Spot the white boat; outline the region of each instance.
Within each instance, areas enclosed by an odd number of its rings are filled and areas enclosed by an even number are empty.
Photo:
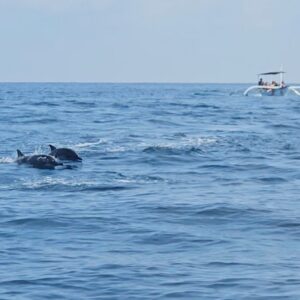
[[[247,96],[252,93],[255,94],[259,94],[263,96],[284,96],[286,93],[291,92],[299,96],[300,96],[300,86],[289,86],[284,83],[284,71],[280,71],[276,72],[269,72],[257,74],[259,79],[258,84],[250,87],[244,92],[244,95]],[[273,79],[271,83],[269,83],[263,80],[263,77],[268,76],[275,76],[280,74],[280,78],[279,82],[278,82],[274,80]]]

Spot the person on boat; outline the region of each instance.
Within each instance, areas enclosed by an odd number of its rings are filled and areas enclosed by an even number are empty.
[[[261,77],[258,83],[259,87],[260,86],[264,85],[263,79]]]
[[[281,81],[281,87],[285,87],[286,86],[284,81]]]
[[[272,93],[273,95],[273,91],[275,90],[273,90],[274,84],[273,86],[273,81],[270,83],[266,81],[267,82],[264,82],[262,89],[268,93]]]

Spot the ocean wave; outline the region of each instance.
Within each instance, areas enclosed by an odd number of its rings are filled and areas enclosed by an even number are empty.
[[[300,238],[299,191],[300,174],[298,170],[300,138],[297,132],[300,103],[290,98],[259,98],[230,95],[245,86],[240,85],[134,84],[75,84],[1,84],[0,101],[2,121],[0,164],[1,243],[0,262],[3,266],[0,298],[62,298],[83,299],[97,297],[102,290],[103,298],[116,298],[120,295],[134,299],[198,299],[201,294],[203,299],[226,298],[243,299],[251,287],[254,291],[249,297],[260,295],[281,299],[288,296],[297,298],[299,282],[296,271],[299,266],[296,249]],[[28,168],[17,165],[14,161],[17,156],[16,149],[20,149],[25,155],[50,153],[48,144],[74,149],[83,159],[75,171],[60,167],[53,171]],[[54,123],[42,124],[25,122],[50,118],[58,118]],[[46,115],[47,107],[52,100],[60,106],[48,108],[56,111],[55,115]],[[94,101],[99,109],[84,105]],[[158,292],[153,277],[160,280]],[[164,121],[163,125],[155,123],[157,119]],[[265,259],[270,250],[273,257]],[[10,90],[14,93],[5,95],[5,90]],[[36,109],[31,102],[37,102]]]
[[[206,264],[207,267],[230,267],[228,268],[241,266],[244,267],[248,267],[255,266],[258,264],[247,263],[243,262],[229,261],[228,262],[224,261],[213,261]],[[226,280],[226,282],[232,281],[230,280]]]
[[[221,204],[207,205],[200,207],[197,205],[168,205],[170,206],[165,205],[149,208],[151,210],[155,211],[155,213],[175,215],[178,215],[179,218],[186,216],[190,216],[190,221],[194,222],[196,216],[197,220],[199,216],[211,218],[219,218],[224,219],[235,217],[247,217],[264,215],[270,212],[266,209],[256,209],[249,207],[224,205],[226,204]]]
[[[131,188],[131,187],[126,185],[114,184],[114,181],[110,182],[100,183],[92,180],[70,179],[62,178],[64,177],[58,178],[46,177],[42,179],[35,179],[27,181],[25,179],[21,184],[21,189],[38,190],[62,190],[66,191],[70,190],[83,191],[116,191]]]
[[[138,143],[129,139],[126,143],[119,144],[119,141],[110,140],[104,139],[100,139],[94,142],[85,142],[74,144],[65,144],[64,147],[68,147],[78,151],[84,149],[84,151],[97,152],[101,151],[101,153],[105,154],[114,153],[137,152],[158,152],[174,154],[188,153],[197,152],[201,152],[203,147],[208,147],[217,143],[220,141],[220,137],[198,137],[188,136],[184,133],[180,133],[173,136],[173,141],[169,141],[163,142],[157,144],[145,143]],[[101,145],[101,150],[96,146]],[[58,143],[57,147],[61,146]],[[104,155],[103,159],[106,159]]]
[[[20,218],[11,220],[4,222],[2,222],[2,226],[7,225],[23,226],[36,227],[40,228],[43,227],[49,228],[58,227],[63,227],[67,225],[67,222],[59,221],[48,217],[46,218]]]
[[[193,153],[197,152],[201,153],[202,151],[200,148],[194,147],[177,148],[165,146],[149,146],[143,150],[143,152],[150,153],[155,153],[173,155],[180,155],[183,153]]]
[[[155,233],[145,234],[141,237],[142,236],[137,236],[137,238],[136,242],[140,244],[147,244],[160,246],[162,245],[173,244],[177,244],[182,242],[190,238],[186,235],[185,234],[171,233],[159,233],[153,232]]]
[[[125,176],[122,178],[116,179],[116,182],[122,183],[135,184],[144,184],[151,183],[149,184],[157,183],[161,183],[163,182],[168,183],[172,183],[173,181],[169,179],[161,177],[162,176],[146,175],[138,175],[134,176]]]
[[[204,97],[213,96],[215,96],[213,97],[225,95],[224,91],[222,91],[219,89],[204,89],[206,90],[202,90],[198,92],[196,92],[192,95],[195,96],[199,97],[198,96]]]
[[[146,146],[143,150],[143,152],[150,153],[176,154],[174,155],[176,155],[184,153],[193,153],[195,152],[200,153],[203,151],[203,147],[204,147],[215,144],[219,141],[219,139],[214,137],[186,137],[184,136],[178,140],[171,142],[161,143],[156,145],[152,145]]]
[[[24,120],[16,121],[16,123],[21,124],[42,124],[55,123],[57,122],[57,118],[51,118],[47,117],[41,118],[33,118],[31,115],[30,118],[26,120],[26,119]]]
[[[94,142],[84,142],[75,144],[69,143],[63,145],[57,144],[54,146],[60,147],[60,146],[72,148],[73,149],[79,151],[83,149],[86,151],[98,151],[99,153],[99,148],[94,146],[102,145],[101,150],[102,153],[121,153],[134,151],[151,152],[159,152],[179,154],[183,152],[200,152],[202,151],[201,147],[204,147],[216,144],[220,141],[220,137],[206,137],[188,136],[184,133],[180,133],[173,136],[173,141],[162,142],[157,144],[141,143],[136,143],[134,140],[132,144],[130,139],[126,144],[119,144],[119,141],[110,140],[104,139],[100,139]],[[36,148],[35,153],[43,150],[43,146],[39,146],[41,147]]]
[[[253,179],[261,183],[266,184],[281,184],[290,181],[285,178],[281,177],[269,176],[271,177],[265,177],[257,178]]]
[[[41,102],[37,102],[27,103],[27,104],[35,106],[43,106],[52,107],[56,107],[60,105],[59,103],[51,102],[47,101],[43,101]]]
[[[236,216],[256,215],[257,214],[264,213],[267,211],[263,210],[259,210],[246,207],[233,207],[221,205],[214,207],[207,207],[200,210],[195,211],[195,214],[200,215],[207,216],[211,216],[224,218]]]
[[[287,228],[291,228],[291,229],[295,228],[296,229],[300,229],[300,222],[298,221],[284,221],[286,222],[282,222],[277,225],[280,227]]]
[[[127,186],[107,184],[108,185],[103,184],[103,185],[84,186],[83,186],[79,188],[79,191],[104,191],[102,192],[109,191],[118,191],[127,190],[131,188],[132,187]]]

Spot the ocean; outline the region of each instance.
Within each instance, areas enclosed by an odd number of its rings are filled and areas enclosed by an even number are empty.
[[[143,84],[65,83],[0,83],[0,300],[43,299],[245,299],[300,299],[300,100],[296,96],[272,97],[242,96],[247,84]],[[49,154],[49,145],[74,149],[83,159],[82,163],[71,163],[53,170],[31,168],[15,163],[18,148],[26,154]]]

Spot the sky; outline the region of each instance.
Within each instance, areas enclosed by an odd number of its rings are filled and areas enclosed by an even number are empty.
[[[300,84],[300,0],[294,0],[0,0],[0,82],[182,82],[205,83],[244,83],[257,82],[256,73],[279,70],[282,66],[287,73],[286,81]]]

